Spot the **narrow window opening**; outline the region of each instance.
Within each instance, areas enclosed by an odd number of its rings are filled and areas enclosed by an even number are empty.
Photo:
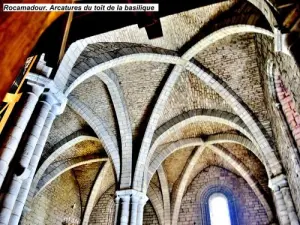
[[[231,221],[230,216],[228,201],[225,195],[221,193],[215,193],[211,195],[209,199],[209,209],[210,219],[211,225],[232,225]]]

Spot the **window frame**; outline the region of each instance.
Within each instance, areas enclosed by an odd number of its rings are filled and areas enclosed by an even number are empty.
[[[228,211],[228,213],[227,217],[229,217],[229,222],[230,224],[228,225],[232,225],[230,213],[229,204],[227,197],[222,193],[220,192],[214,192],[216,193],[212,193],[208,199],[209,214],[210,220],[211,222],[212,216],[213,206],[212,204],[214,200],[215,199],[219,198],[225,201],[224,203],[225,203],[224,207],[226,207]]]
[[[239,225],[237,216],[236,201],[234,196],[232,192],[229,188],[222,186],[215,186],[206,190],[204,194],[203,193],[200,200],[201,208],[201,224],[204,225],[211,225],[210,214],[209,204],[209,200],[212,195],[217,193],[221,194],[226,197],[228,204],[229,213],[230,217],[231,225]]]

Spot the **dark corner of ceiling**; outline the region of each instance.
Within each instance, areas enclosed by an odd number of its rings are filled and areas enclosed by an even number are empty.
[[[77,3],[95,3],[99,4],[104,3],[116,3],[123,4],[130,3],[141,4],[150,3],[154,4],[155,3],[159,4],[159,12],[78,12],[74,12],[73,18],[70,27],[66,44],[66,49],[75,41],[99,34],[131,25],[137,24],[139,28],[145,28],[149,39],[155,39],[163,36],[163,30],[160,18],[192,9],[224,1],[225,0],[203,0],[200,2],[192,0],[174,0],[171,2],[168,0],[81,0]],[[31,55],[39,55],[45,52],[45,58],[47,65],[54,68],[53,72],[55,71],[58,65],[59,55],[68,18],[68,13],[64,13],[49,26],[41,36]]]

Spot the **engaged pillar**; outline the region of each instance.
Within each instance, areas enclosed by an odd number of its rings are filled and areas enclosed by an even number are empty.
[[[11,127],[4,141],[0,151],[0,188],[1,188],[6,175],[9,168],[9,165],[17,150],[18,146],[28,122],[31,117],[40,95],[44,89],[44,87],[35,83],[28,82],[30,89],[24,96],[24,104],[21,110],[18,115],[18,117],[14,123]]]
[[[4,195],[2,202],[2,207],[0,210],[0,224],[8,224],[10,219],[11,214],[24,179],[27,179],[30,175],[31,171],[29,171],[28,167],[39,138],[50,110],[53,104],[57,102],[54,97],[52,93],[45,93],[41,98],[41,100],[38,105],[39,109],[38,114],[34,120],[34,124],[30,132],[30,134],[26,142],[25,147],[21,154],[20,158],[16,158],[16,167],[12,169],[13,175],[12,180],[7,189],[7,191]]]
[[[14,207],[9,223],[11,225],[18,225],[20,219],[22,214],[23,210],[33,179],[40,159],[47,139],[54,120],[55,119],[57,114],[58,114],[58,105],[54,105],[49,113],[47,118],[44,124],[40,137],[36,146],[28,168],[30,172],[30,177],[23,181],[23,182],[15,203]]]
[[[272,190],[273,192],[276,209],[279,221],[281,225],[299,225],[299,220],[297,216],[293,202],[288,184],[285,174],[281,174],[269,180],[269,186]]]

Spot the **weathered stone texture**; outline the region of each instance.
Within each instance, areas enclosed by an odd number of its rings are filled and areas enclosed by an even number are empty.
[[[180,149],[172,154],[163,162],[163,166],[166,172],[166,174],[170,190],[172,190],[173,185],[179,177],[182,172],[185,165],[191,153],[191,151],[195,148],[193,147],[189,148]]]
[[[102,180],[101,185],[100,187],[97,187],[97,191],[96,200],[100,200],[99,199],[104,193],[106,191],[116,183],[115,178],[115,174],[114,170],[110,162],[109,161],[110,165],[106,174],[105,178]]]
[[[80,193],[82,209],[84,211],[85,208],[89,197],[89,195],[94,183],[94,181],[99,172],[102,163],[96,162],[97,163],[93,163],[80,166],[73,169],[73,173],[78,183],[78,185],[80,189]]]
[[[108,93],[106,85],[96,76],[93,76],[82,83],[73,90],[72,95],[89,107],[98,117],[100,117],[105,124],[110,130],[113,135],[117,135],[117,125],[115,119],[115,115],[114,110],[109,93]]]
[[[289,57],[280,53],[273,54],[273,40],[253,33],[258,32],[273,36],[261,12],[248,2],[232,0],[214,4],[162,18],[163,37],[149,40],[144,28],[140,29],[135,25],[87,38],[72,44],[62,62],[55,83],[66,92],[69,98],[69,104],[62,115],[58,116],[53,125],[40,163],[41,169],[36,177],[46,177],[56,164],[75,157],[94,155],[107,157],[106,151],[115,165],[101,171],[103,162],[79,166],[60,175],[36,196],[33,202],[31,211],[24,215],[22,224],[61,224],[65,218],[72,214],[72,205],[77,204],[73,216],[82,220],[87,203],[91,212],[89,224],[100,225],[113,224],[115,209],[114,201],[116,188],[132,188],[147,191],[149,199],[144,209],[144,225],[169,225],[171,206],[178,210],[183,195],[178,224],[187,225],[200,224],[200,205],[199,192],[212,185],[224,185],[234,193],[239,225],[267,225],[268,220],[266,211],[273,207],[268,186],[268,176],[261,161],[261,152],[265,153],[274,168],[267,168],[271,176],[281,172],[272,149],[274,141],[286,171],[299,217],[300,206],[299,167],[291,151],[299,151],[288,140],[282,125],[285,121],[279,121],[268,89],[267,62],[270,57],[279,68],[280,76],[284,85],[288,87],[294,99],[288,102],[289,107],[295,102],[292,110],[300,110],[299,70]],[[193,147],[184,148],[172,153],[163,151],[166,144],[189,138],[199,138],[198,143],[212,135],[225,133],[238,135],[261,146],[258,158],[247,149],[237,144],[221,144],[217,146],[206,146],[197,150]],[[196,54],[193,60],[185,55],[181,58],[182,53],[206,35],[220,28],[234,24],[241,24],[213,34],[208,41],[200,41],[205,46],[200,50],[194,47],[191,52]],[[83,135],[93,137],[88,140],[71,143],[63,151],[48,159],[55,150],[72,140]],[[162,183],[155,170],[161,163],[166,177]],[[154,173],[148,189],[142,185],[150,172]],[[137,163],[137,173],[133,170],[140,147],[142,160]],[[300,116],[294,113],[290,122],[300,123]],[[202,65],[213,72],[216,76],[201,71]],[[243,101],[250,113],[241,106],[238,101]],[[250,118],[252,113],[258,120],[258,125]],[[149,173],[142,168],[150,163]],[[262,133],[270,140],[271,148]],[[300,139],[300,135],[293,130],[293,134]],[[220,37],[225,34],[226,38],[216,41]],[[95,140],[95,132],[101,141]],[[266,132],[259,130],[260,124]],[[104,170],[103,176],[96,177]],[[99,70],[91,70],[98,65]],[[121,185],[116,179],[121,177]],[[248,34],[235,34],[242,31]],[[42,165],[48,158],[44,169]],[[196,72],[199,77],[188,71]],[[174,72],[170,73],[176,63]],[[212,87],[205,86],[204,81]],[[256,27],[248,25],[260,25]]]
[[[275,74],[267,74],[268,68],[270,65],[270,63],[274,63],[275,67],[279,70],[279,73],[282,78],[284,82],[295,75],[299,73],[294,64],[295,64],[292,59],[280,53],[276,54],[272,53],[273,49],[273,40],[269,38],[264,37],[260,35],[256,35],[256,40],[259,66],[260,70],[264,83],[264,88],[269,115],[271,116],[272,126],[273,131],[276,139],[276,146],[287,175],[293,199],[297,210],[298,216],[300,216],[300,187],[298,182],[299,178],[299,164],[294,156],[293,151],[295,151],[295,147],[289,139],[289,131],[291,135],[291,132],[288,127],[288,125],[284,119],[284,115],[280,108],[279,109],[275,107],[275,104],[280,102],[276,99],[275,85],[271,83],[270,75],[271,77]],[[297,99],[295,96],[295,102],[298,109],[299,109],[299,104]],[[287,67],[284,73],[281,69]],[[287,87],[290,87],[287,83]]]
[[[115,188],[111,187],[103,194],[95,206],[90,217],[89,224],[92,225],[109,225],[113,224],[114,219],[115,207],[114,198]]]
[[[159,225],[159,222],[157,216],[151,203],[149,202],[145,205],[144,210],[143,221],[143,225]]]
[[[88,38],[92,40],[96,40],[99,42],[126,42],[147,44],[158,47],[174,50],[178,50],[187,42],[199,32],[200,28],[212,19],[231,8],[237,1],[226,1],[224,2],[218,3],[195,9],[187,11],[174,15],[168,16],[161,18],[161,23],[164,30],[164,35],[162,38],[150,39],[150,41],[144,29],[140,29],[135,25],[130,26],[98,35]]]
[[[68,217],[72,217],[80,221],[81,212],[81,208],[80,195],[77,183],[72,174],[71,171],[67,171],[56,179],[42,192],[37,196],[35,198],[31,206],[31,211],[25,214],[20,224],[29,225],[46,225],[61,224]],[[76,203],[75,208],[73,213],[72,206]]]
[[[157,63],[139,62],[141,63],[133,63],[125,65],[119,66],[113,69],[118,76],[119,77],[120,85],[124,94],[125,101],[127,105],[128,110],[132,126],[133,134],[135,136],[138,134],[141,124],[145,118],[146,115],[150,115],[153,108],[153,103],[159,95],[158,88],[161,87],[161,83],[168,70],[169,65],[165,64]]]
[[[206,86],[198,77],[185,71],[181,75],[174,86],[171,94],[168,99],[167,103],[164,109],[163,116],[159,119],[158,127],[172,118],[190,110],[202,108],[207,109],[217,109],[225,111],[232,112],[232,109],[228,105],[225,100],[221,97],[214,91]]]
[[[234,129],[231,127],[227,125],[215,122],[211,122],[195,121],[179,129],[169,133],[162,143],[167,143],[187,138],[199,137],[203,137],[219,133],[236,133]]]
[[[282,78],[279,74],[275,74],[275,89],[277,97],[281,105],[281,108],[284,114],[285,118],[287,122],[298,147],[300,147],[300,134],[299,136],[300,130],[300,116],[297,109],[295,104],[294,95],[290,90],[290,88],[287,88],[283,82]]]
[[[69,135],[79,130],[83,127],[87,125],[86,122],[71,109],[67,106],[66,105],[66,110],[65,108],[64,113],[56,118],[51,129],[50,134],[47,140],[47,146],[52,146],[60,140]]]
[[[268,186],[268,178],[265,167],[264,166],[261,161],[259,161],[255,155],[250,151],[244,147],[240,145],[231,143],[222,144],[222,146],[232,153],[236,158],[240,159],[245,166],[250,170],[252,174],[263,188],[265,192],[270,194],[270,190]]]
[[[98,154],[102,156],[105,156],[106,154],[102,146],[100,141],[95,141],[88,140],[80,142],[69,148],[61,154],[55,159],[55,163],[57,161],[61,161],[67,159],[78,157],[86,156],[96,154]]]
[[[254,38],[254,34],[241,34],[239,35],[229,36],[214,44],[213,44],[199,54],[195,56],[196,60],[197,60],[223,80],[247,105],[251,109],[267,131],[270,136],[271,134],[270,122],[267,113],[264,98],[261,80],[257,63],[257,58]]]
[[[239,224],[246,225],[253,225],[255,224],[264,225],[268,224],[268,219],[265,211],[263,207],[251,189],[243,179],[222,168],[212,166],[208,168],[197,176],[188,188],[184,196],[181,207],[180,211],[178,224],[183,225],[188,225],[201,224],[200,204],[201,200],[199,195],[203,190],[211,185],[223,185],[229,188],[233,192],[235,200],[237,211],[237,215]]]
[[[66,108],[63,113],[56,118],[53,124],[45,146],[45,150],[43,152],[43,157],[47,157],[51,152],[51,148],[57,143],[73,133],[82,129],[88,126],[86,122],[68,106],[66,106]]]

